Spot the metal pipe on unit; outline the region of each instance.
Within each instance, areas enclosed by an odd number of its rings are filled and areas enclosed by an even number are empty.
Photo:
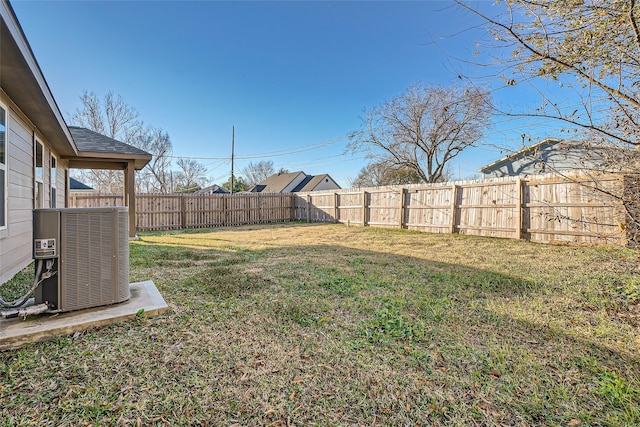
[[[0,310],[0,318],[14,318],[21,317],[24,319],[28,316],[33,315],[40,314],[45,312],[49,310],[48,304],[42,304],[5,310]]]

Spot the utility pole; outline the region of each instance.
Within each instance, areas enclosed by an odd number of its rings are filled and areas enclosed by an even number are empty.
[[[232,137],[231,158],[231,168],[230,189],[230,193],[233,194],[234,190],[234,135],[235,131],[234,130],[234,126],[232,126]]]

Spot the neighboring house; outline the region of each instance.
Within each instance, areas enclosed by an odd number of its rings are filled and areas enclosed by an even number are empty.
[[[293,192],[293,189],[297,187],[307,176],[304,172],[298,171],[300,172],[286,173],[278,173],[271,176],[259,183],[249,190],[251,192],[276,193],[282,193]]]
[[[249,192],[276,193],[303,192],[325,190],[338,189],[342,188],[327,174],[319,175],[316,176],[308,175],[301,171],[290,173],[281,173],[275,174],[266,179],[252,188]]]
[[[32,209],[37,208],[65,207],[69,204],[69,168],[112,169],[124,170],[125,180],[125,205],[129,207],[130,235],[135,235],[135,171],[145,166],[152,159],[150,154],[109,138],[81,128],[68,127],[65,122],[8,0],[0,0],[0,253],[0,283],[5,282],[32,261]]]
[[[304,192],[317,191],[338,189],[342,188],[327,174],[312,176],[307,174],[306,178],[299,184],[294,188],[292,192]]]
[[[229,191],[215,184],[201,189],[193,193],[195,195],[202,195],[221,194],[225,194],[229,193]]]
[[[611,156],[618,153],[614,153],[615,149],[610,148],[589,146],[581,142],[552,138],[548,138],[540,142],[526,147],[478,169],[486,178],[523,175],[533,175],[545,173],[557,172],[602,170],[606,164],[611,163]]]
[[[91,192],[95,189],[71,177],[69,177],[69,191],[72,193],[86,193]]]

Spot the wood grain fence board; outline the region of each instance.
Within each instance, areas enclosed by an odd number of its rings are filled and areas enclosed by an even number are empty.
[[[531,234],[531,241],[552,242],[599,243],[609,242],[617,236],[623,239],[623,231],[619,225],[621,211],[616,201],[602,191],[593,188],[595,183],[591,180],[573,181],[566,181],[550,180],[527,182],[528,188],[523,192],[527,198],[526,209],[529,221],[527,232]],[[604,179],[596,183],[601,190],[615,194],[619,192],[620,180]]]
[[[260,194],[208,195],[204,196],[144,194],[136,196],[136,223],[139,230],[166,230],[187,227],[191,228],[263,223],[296,220],[311,222],[336,222],[384,227],[398,227],[438,233],[454,232],[484,236],[524,239],[541,242],[607,243],[632,241],[624,230],[628,222],[621,203],[610,195],[630,190],[632,184],[626,184],[622,176],[609,174],[599,179],[575,176],[569,178],[554,176],[510,177],[481,181],[352,189],[290,194]],[[72,207],[118,206],[124,204],[122,195],[108,195],[72,194],[69,199]]]

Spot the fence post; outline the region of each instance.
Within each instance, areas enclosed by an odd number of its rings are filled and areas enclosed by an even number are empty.
[[[223,197],[223,226],[227,226],[228,224],[228,203],[227,198],[228,200],[228,195],[224,194]]]
[[[454,234],[456,230],[456,224],[457,204],[457,200],[459,192],[459,188],[457,185],[453,185],[452,188],[451,212],[450,233],[450,234]]]
[[[307,223],[311,223],[311,195],[308,193],[306,196],[306,213]]]
[[[406,208],[405,203],[407,198],[406,195],[408,190],[406,188],[402,188],[400,194],[400,206],[399,215],[400,219],[399,223],[400,229],[404,229],[405,225]]]
[[[335,223],[339,223],[339,196],[337,192],[335,192],[334,195],[334,221]]]
[[[363,191],[362,198],[362,210],[363,208],[362,218],[363,226],[367,226],[367,194],[369,194],[365,191]]]
[[[187,228],[187,220],[186,203],[186,199],[184,195],[179,196],[180,200],[181,218],[181,228],[183,229]]]
[[[263,209],[264,203],[263,198],[260,193],[254,193],[256,194],[258,210],[258,223],[263,223]]]
[[[522,181],[519,175],[515,181],[516,187],[516,220],[515,239],[520,240],[522,237],[522,229],[523,211],[522,207],[523,203],[523,194]]]

